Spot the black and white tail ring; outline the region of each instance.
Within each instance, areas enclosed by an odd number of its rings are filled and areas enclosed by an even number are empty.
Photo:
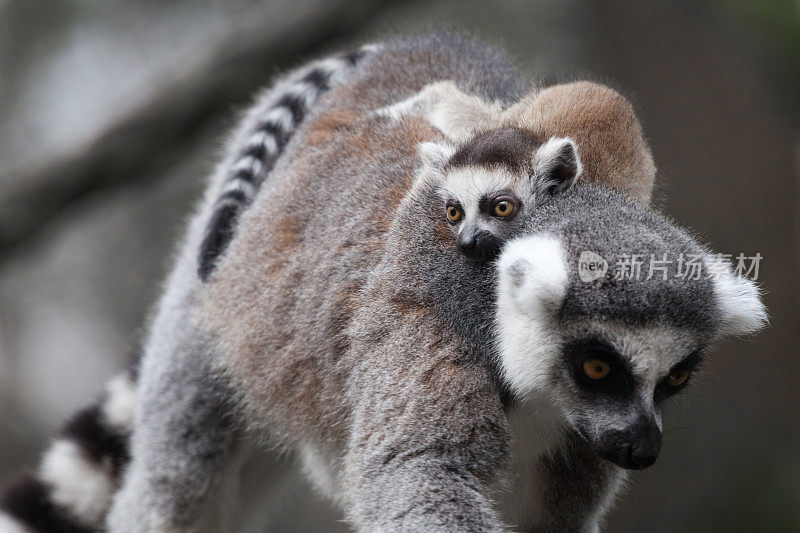
[[[7,488],[0,498],[0,533],[56,532],[63,533],[86,533],[104,530],[105,517],[122,472],[129,459],[128,444],[135,411],[135,374],[130,371],[118,376],[110,382],[106,392],[99,401],[75,414],[65,425],[44,455],[37,471],[22,475]]]
[[[234,235],[237,222],[242,212],[249,206],[267,175],[271,171],[286,145],[309,111],[325,92],[345,77],[364,57],[375,49],[375,45],[367,45],[353,52],[317,61],[293,73],[265,94],[255,108],[254,125],[228,172],[214,205],[199,252],[198,274],[204,282],[215,268],[217,259],[224,251]]]

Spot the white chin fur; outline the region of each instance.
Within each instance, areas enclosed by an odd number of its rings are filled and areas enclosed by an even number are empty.
[[[498,345],[500,357],[500,363],[507,381],[517,394],[524,396],[546,385],[551,360],[558,355],[560,338],[552,321],[561,305],[569,283],[567,262],[560,242],[550,235],[536,235],[512,240],[505,247],[498,261],[499,278],[497,300]]]
[[[768,317],[766,309],[761,299],[761,292],[758,286],[752,281],[744,277],[735,275],[732,270],[730,263],[719,258],[708,255],[705,260],[713,281],[716,299],[721,313],[721,321],[718,334],[721,336],[744,335],[755,333],[767,325]]]

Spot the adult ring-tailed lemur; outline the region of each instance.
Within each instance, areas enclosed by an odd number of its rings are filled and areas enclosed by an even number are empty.
[[[230,530],[235,503],[223,494],[246,452],[244,434],[297,454],[315,485],[341,505],[355,529],[433,531],[596,530],[628,470],[652,465],[660,449],[662,403],[686,385],[712,344],[723,336],[756,332],[767,320],[756,287],[644,203],[581,176],[576,163],[520,124],[494,135],[489,127],[452,140],[423,114],[384,112],[434,82],[451,79],[460,91],[505,108],[523,97],[525,86],[499,53],[456,35],[391,39],[362,53],[313,105],[307,101],[290,141],[275,144],[281,156],[265,161],[253,138],[270,105],[250,114],[190,226],[148,332],[132,390],[130,379],[117,382],[86,424],[75,424],[26,489],[6,498],[0,528],[23,527],[33,505],[59,523],[26,521],[32,528],[101,529],[114,481],[102,473],[122,471],[106,524],[111,531],[161,531]],[[532,180],[530,204],[493,261],[478,261],[459,252],[439,195],[444,174],[449,184],[459,173],[472,180],[478,174]],[[675,264],[650,279],[605,275],[585,283],[577,272],[577,260],[587,250],[613,264],[629,254],[696,255],[708,276],[678,277]],[[83,429],[90,426],[111,446],[92,448]],[[244,167],[258,179],[235,178]],[[570,146],[581,152],[580,138]]]

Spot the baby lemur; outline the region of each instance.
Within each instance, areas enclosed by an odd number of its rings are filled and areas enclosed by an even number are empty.
[[[610,187],[645,203],[650,202],[656,171],[651,153],[639,122],[629,102],[620,94],[606,86],[585,81],[556,85],[535,90],[505,110],[499,105],[462,92],[451,80],[428,85],[418,94],[381,112],[397,119],[414,114],[423,116],[447,136],[449,141],[421,145],[420,153],[424,163],[439,180],[438,194],[442,197],[447,219],[457,239],[459,250],[468,257],[479,260],[494,259],[504,241],[519,231],[519,217],[553,194],[569,189],[577,179]],[[528,154],[530,157],[513,158],[511,154]]]

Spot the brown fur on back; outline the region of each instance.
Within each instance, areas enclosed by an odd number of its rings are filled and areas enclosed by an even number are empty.
[[[607,186],[623,192],[646,203],[650,201],[655,180],[656,169],[651,152],[638,119],[630,103],[620,94],[608,87],[593,82],[581,81],[553,86],[531,93],[502,113],[498,126],[510,125],[531,130],[538,136],[545,139],[553,136],[570,137],[576,142],[583,167],[583,172],[579,182],[591,182]]]

